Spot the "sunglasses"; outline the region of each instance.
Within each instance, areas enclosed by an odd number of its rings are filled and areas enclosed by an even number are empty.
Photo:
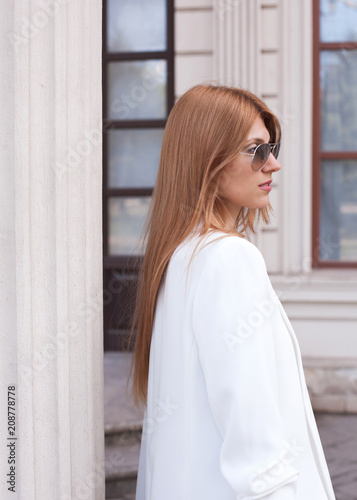
[[[262,143],[255,148],[254,153],[246,153],[242,152],[240,153],[252,157],[251,167],[254,172],[260,171],[266,164],[271,152],[277,160],[279,154],[280,148],[280,143]]]

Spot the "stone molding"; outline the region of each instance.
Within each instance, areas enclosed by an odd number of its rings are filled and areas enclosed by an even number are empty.
[[[304,359],[304,371],[313,409],[318,412],[345,413],[357,413],[357,360],[347,359]]]
[[[3,260],[0,267],[2,328],[0,358],[3,404],[7,385],[16,385],[16,429],[18,441],[16,452],[16,498],[36,499],[53,498],[62,500],[89,499],[103,500],[104,496],[103,349],[102,326],[102,243],[101,198],[102,182],[101,149],[102,138],[101,51],[101,2],[97,0],[79,1],[57,0],[1,2],[0,15],[1,82],[6,82],[0,93],[1,105],[1,204],[5,214],[0,231]],[[6,409],[2,403],[0,413],[2,421],[1,440],[5,442]],[[8,498],[7,485],[1,480],[0,498]],[[7,463],[1,458],[0,472],[2,478],[6,477]]]

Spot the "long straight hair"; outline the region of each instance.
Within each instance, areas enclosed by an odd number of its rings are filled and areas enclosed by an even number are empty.
[[[144,255],[140,270],[134,315],[131,332],[131,339],[136,334],[131,370],[133,376],[131,392],[135,405],[146,404],[151,339],[157,296],[160,285],[171,257],[177,247],[200,225],[200,233],[202,237],[212,230],[219,230],[229,234],[239,235],[247,230],[254,231],[254,225],[257,214],[268,223],[270,205],[261,209],[241,209],[233,226],[227,226],[228,212],[227,204],[219,190],[219,180],[222,169],[234,159],[243,148],[252,125],[258,116],[262,118],[269,133],[271,142],[279,142],[281,135],[279,122],[262,101],[249,91],[231,87],[208,85],[199,85],[190,89],[177,101],[170,114],[165,128],[157,177],[142,239]]]

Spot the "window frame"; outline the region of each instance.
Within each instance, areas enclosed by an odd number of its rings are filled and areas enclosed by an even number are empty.
[[[135,52],[109,52],[107,46],[107,0],[103,0],[103,7],[102,79],[103,119],[103,260],[104,270],[113,268],[137,271],[138,267],[138,259],[127,255],[109,255],[108,248],[109,226],[108,199],[112,197],[144,197],[152,195],[153,188],[109,188],[108,183],[108,156],[107,152],[108,144],[108,131],[116,129],[165,128],[167,118],[163,119],[112,120],[108,119],[108,80],[107,75],[109,62],[115,62],[163,59],[167,62],[166,117],[174,105],[175,98],[174,89],[174,0],[166,0],[166,34],[167,46],[165,51]]]
[[[129,347],[132,351],[133,341],[129,346],[128,342],[133,308],[133,296],[135,292],[139,268],[142,260],[139,256],[119,255],[109,255],[108,243],[109,239],[108,200],[112,197],[144,197],[152,195],[153,188],[109,188],[108,183],[108,131],[118,129],[164,128],[170,111],[175,103],[174,78],[174,0],[166,0],[166,34],[167,46],[165,51],[139,52],[109,52],[107,46],[107,0],[103,0],[102,30],[103,35],[102,48],[102,86],[103,118],[103,179],[102,189],[103,197],[102,201],[103,215],[103,312],[104,350],[125,350]],[[166,119],[140,120],[110,120],[107,114],[108,108],[108,81],[107,76],[109,63],[115,61],[134,61],[163,59],[167,62]]]
[[[313,102],[313,107],[312,160],[312,207],[313,211],[312,218],[312,258],[313,268],[357,268],[357,261],[348,261],[320,260],[320,211],[321,195],[320,191],[321,187],[321,161],[326,160],[345,160],[350,159],[357,160],[357,151],[321,151],[321,101],[320,78],[320,55],[322,50],[357,50],[357,42],[320,42],[320,0],[313,0],[312,6],[313,10],[313,69],[312,73],[313,79],[313,90],[312,94]]]

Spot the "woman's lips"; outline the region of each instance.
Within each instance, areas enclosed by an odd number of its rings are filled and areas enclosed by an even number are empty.
[[[259,185],[260,188],[266,191],[270,192],[272,188],[271,188],[270,184],[272,183],[272,180],[270,180],[265,183]]]

